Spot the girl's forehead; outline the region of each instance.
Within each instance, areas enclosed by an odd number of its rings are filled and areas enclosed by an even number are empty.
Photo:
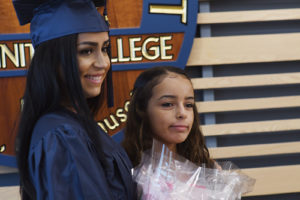
[[[176,82],[189,83],[190,83],[190,80],[185,77],[184,75],[178,74],[171,72],[169,73],[162,78],[160,83]]]
[[[157,85],[158,85],[167,80],[179,78],[180,79],[184,79],[188,80],[184,75],[175,73],[173,72],[167,72],[167,74],[162,75],[159,77],[158,78],[159,81]]]
[[[188,79],[184,76],[179,74],[171,73],[173,74],[169,74],[163,77],[159,83],[153,88],[153,92],[156,93],[162,93],[169,92],[173,91],[178,93],[179,94],[183,94],[181,95],[188,94],[193,95],[193,88],[191,83],[189,79]]]

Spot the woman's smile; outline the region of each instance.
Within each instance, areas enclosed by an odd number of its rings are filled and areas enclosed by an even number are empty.
[[[95,75],[85,75],[84,77],[89,81],[94,84],[101,84],[103,79],[103,75],[105,74],[97,74]]]
[[[81,84],[86,98],[94,97],[99,95],[101,91],[101,87],[103,82],[110,67],[110,62],[108,54],[109,44],[109,37],[107,32],[102,32],[98,33],[80,33],[78,36],[78,43],[77,47],[78,55],[78,61]]]

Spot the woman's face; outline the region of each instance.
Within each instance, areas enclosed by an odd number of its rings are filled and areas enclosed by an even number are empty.
[[[77,48],[77,56],[79,67],[80,78],[83,90],[86,98],[94,97],[99,95],[101,91],[101,86],[103,82],[110,67],[110,62],[108,54],[109,41],[109,37],[107,32],[98,32],[94,33],[81,33],[78,35]]]
[[[162,81],[152,89],[152,96],[149,101],[147,108],[147,112],[150,122],[150,126],[152,130],[153,137],[157,139],[167,145],[172,151],[176,151],[176,145],[185,141],[188,136],[192,126],[194,119],[194,114],[193,110],[194,102],[194,93],[193,88],[190,81],[183,76],[173,73],[169,73]]]

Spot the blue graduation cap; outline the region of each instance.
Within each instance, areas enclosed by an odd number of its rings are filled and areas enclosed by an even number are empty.
[[[103,0],[95,0],[95,3],[91,0],[13,0],[13,4],[17,14],[17,16],[21,25],[31,23],[30,28],[32,43],[34,47],[43,42],[49,40],[70,34],[86,32],[105,32],[109,30],[106,22],[96,9],[95,4],[101,5],[105,4]]]
[[[96,6],[105,6],[107,0],[34,0],[13,0],[13,3],[20,25],[24,25],[30,22],[30,32],[32,43],[35,48],[41,43],[49,40],[76,33],[93,32],[109,32],[109,27],[103,16],[97,11]],[[112,69],[110,68],[107,75],[108,91],[107,89],[108,101],[108,107],[112,107],[114,103],[113,99],[112,76]],[[106,7],[104,10],[104,15],[106,15]]]

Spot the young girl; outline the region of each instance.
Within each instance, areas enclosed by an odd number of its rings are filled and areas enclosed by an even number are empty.
[[[133,176],[138,185],[138,194],[139,198],[148,200],[165,199],[198,200],[216,199],[233,200],[240,199],[242,194],[252,190],[255,181],[232,167],[232,163],[229,162],[221,167],[214,160],[210,158],[208,150],[205,144],[204,138],[199,128],[199,124],[198,113],[195,104],[194,91],[191,81],[182,69],[171,67],[154,67],[141,73],[134,85],[131,102],[128,113],[128,118],[123,145],[135,167]]]
[[[98,12],[92,0],[53,0],[47,1],[13,0],[14,5],[21,24],[31,23],[31,32],[32,42],[35,48],[35,53],[28,72],[22,115],[20,121],[16,144],[16,152],[18,167],[20,175],[20,187],[22,199],[49,199],[53,200],[70,199],[83,199],[106,200],[115,199],[130,200],[135,199],[135,187],[132,180],[130,170],[132,166],[124,150],[99,128],[93,117],[99,111],[99,107],[103,102],[104,92],[108,90],[110,82],[106,81],[111,75],[108,27],[102,16]]]
[[[125,131],[124,140],[122,144],[135,167],[141,162],[142,153],[146,150],[152,147],[153,138],[163,143],[172,151],[191,161],[199,166],[214,167],[215,163],[210,157],[204,139],[203,135],[199,127],[199,121],[197,109],[195,103],[193,86],[189,78],[182,69],[174,67],[154,67],[142,72],[135,82],[128,114],[128,119]]]

